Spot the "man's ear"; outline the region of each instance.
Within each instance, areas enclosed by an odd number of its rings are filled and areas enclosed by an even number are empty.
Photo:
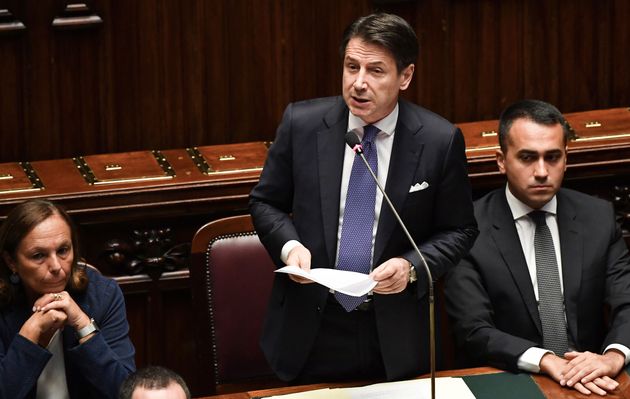
[[[498,167],[499,170],[501,174],[506,174],[505,163],[505,156],[502,150],[497,150],[495,154],[496,156],[496,160]]]
[[[406,90],[408,87],[412,79],[414,72],[415,68],[415,64],[410,64],[402,71],[401,76],[400,86],[399,87],[401,91]]]

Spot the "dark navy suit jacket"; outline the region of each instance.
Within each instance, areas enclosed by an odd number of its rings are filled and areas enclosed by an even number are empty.
[[[67,381],[70,397],[74,399],[117,398],[119,388],[122,382],[135,368],[134,358],[135,350],[128,336],[129,327],[127,322],[123,295],[117,283],[88,268],[89,285],[85,293],[73,295],[73,299],[86,314],[95,320],[100,329],[92,338],[79,346],[73,327],[66,327],[63,331],[63,347]],[[13,306],[0,312],[0,399],[11,399],[35,398],[37,379],[52,355],[49,351],[17,334],[31,313],[26,304]]]
[[[290,104],[285,112],[258,184],[250,194],[250,208],[258,235],[277,265],[283,264],[279,259],[282,246],[289,240],[298,240],[312,252],[312,267],[335,267],[341,182],[349,110],[340,96]],[[438,278],[458,262],[469,249],[477,234],[466,167],[465,146],[461,132],[449,122],[425,109],[404,101],[399,101],[399,114],[385,189],[426,259],[434,277]],[[374,306],[381,351],[388,379],[396,379],[411,376],[429,370],[427,280],[419,260],[384,200],[375,239],[374,266],[394,257],[404,257],[417,267],[420,280],[401,293],[393,295],[374,295]],[[276,275],[261,341],[263,350],[272,367],[281,379],[291,380],[299,374],[317,335],[322,314],[327,300],[328,288],[315,284],[297,285],[285,275]],[[428,183],[427,189],[410,192],[411,185]]]

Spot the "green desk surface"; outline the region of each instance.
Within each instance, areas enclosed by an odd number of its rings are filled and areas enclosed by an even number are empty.
[[[545,397],[529,374],[524,373],[520,374],[515,374],[503,372],[498,373],[466,376],[462,377],[465,382],[477,399],[517,398],[520,399],[545,399]]]

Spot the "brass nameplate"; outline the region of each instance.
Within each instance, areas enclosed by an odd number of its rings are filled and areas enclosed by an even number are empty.
[[[481,134],[482,137],[493,137],[498,135],[499,134],[495,131],[494,130],[490,131],[482,131]]]
[[[44,185],[38,175],[29,162],[18,162],[11,164],[6,164],[3,166],[13,169],[11,172],[3,172],[0,176],[0,194],[6,194],[24,192],[40,191],[45,189]],[[24,176],[18,176],[19,172],[23,172]]]
[[[145,174],[138,176],[125,176],[119,174],[111,177],[97,177],[92,168],[88,163],[83,156],[73,158],[73,161],[86,182],[91,185],[115,184],[122,183],[147,182],[152,181],[172,179],[177,175],[168,161],[159,150],[150,151],[162,172],[162,173],[153,175],[149,174]],[[108,172],[120,172],[124,167],[119,163],[107,163],[103,169],[96,169]],[[128,168],[125,170],[130,170],[133,168]]]
[[[593,122],[589,122],[585,123],[585,128],[594,128],[601,127],[602,125],[600,122],[596,121],[591,121]]]
[[[208,175],[239,173],[255,171],[261,171],[263,166],[255,166],[251,167],[247,166],[243,167],[242,165],[236,164],[232,167],[224,165],[214,168],[209,164],[207,159],[200,151],[198,147],[193,147],[191,148],[187,148],[186,151],[201,173]],[[220,155],[216,158],[209,161],[215,160],[220,162],[231,161],[236,161],[237,157],[233,155]],[[260,161],[264,163],[264,159]],[[265,146],[265,151],[267,147]]]

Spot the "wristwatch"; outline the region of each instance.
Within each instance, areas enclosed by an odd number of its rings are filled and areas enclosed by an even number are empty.
[[[89,324],[82,328],[76,331],[76,335],[79,340],[91,334],[100,330],[98,326],[93,318],[91,318]]]
[[[409,277],[409,284],[414,283],[416,280],[417,282],[417,276],[415,267],[410,262]]]

